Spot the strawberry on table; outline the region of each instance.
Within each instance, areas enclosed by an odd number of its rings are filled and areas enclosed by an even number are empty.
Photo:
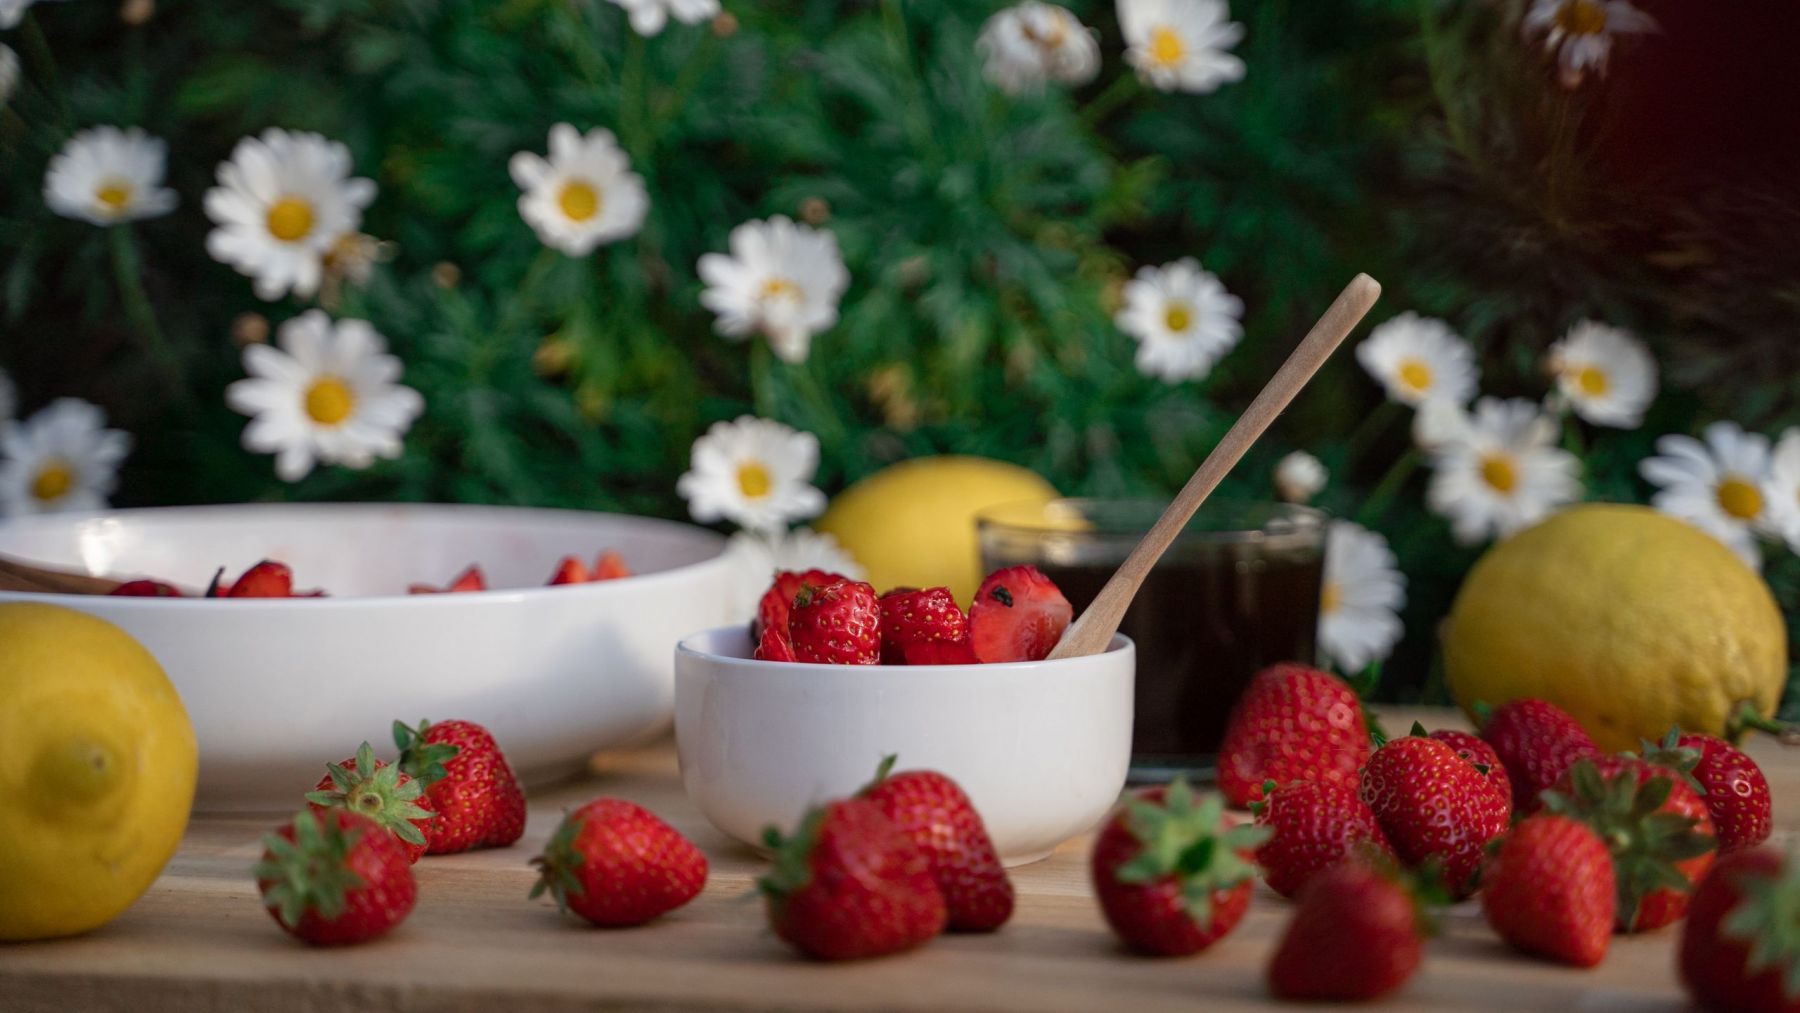
[[[769,923],[778,936],[808,956],[823,960],[851,960],[885,955],[917,947],[939,934],[947,923],[947,908],[926,855],[871,800],[854,798],[830,802],[809,811],[791,837],[784,838],[772,827],[765,834],[765,842],[774,852],[772,868],[757,884],[766,901]]]
[[[422,720],[416,728],[395,720],[393,730],[401,770],[426,787],[424,802],[437,816],[425,829],[427,854],[446,854],[484,847],[507,847],[519,839],[524,829],[526,810],[524,794],[492,735],[480,725],[470,721],[456,720],[434,723]]]
[[[864,582],[844,581],[821,588],[805,585],[795,599],[789,617],[788,632],[796,660],[811,663],[853,665],[879,664],[881,651],[879,602],[872,587]]]
[[[410,862],[416,862],[426,849],[426,835],[436,814],[423,805],[424,785],[401,770],[375,758],[370,744],[364,741],[355,756],[340,763],[327,765],[327,774],[305,798],[315,809],[342,808],[368,817],[399,840]]]
[[[1148,955],[1175,956],[1199,952],[1229,933],[1241,921],[1249,905],[1256,867],[1251,852],[1271,834],[1268,828],[1248,825],[1227,826],[1219,797],[1210,795],[1198,802],[1184,779],[1178,779],[1166,787],[1145,788],[1127,797],[1097,836],[1090,857],[1091,880],[1108,924],[1129,948]]]
[[[486,590],[487,586],[484,575],[478,565],[469,565],[448,587],[438,588],[428,584],[411,584],[407,593],[412,594],[447,593],[468,593]]]
[[[1605,842],[1582,822],[1551,813],[1541,813],[1522,820],[1505,836],[1483,870],[1482,905],[1488,922],[1502,938],[1517,948],[1579,967],[1594,967],[1604,958],[1610,942],[1616,914],[1616,887],[1612,860]]]
[[[1489,780],[1501,794],[1507,798],[1510,812],[1513,796],[1513,791],[1506,768],[1491,745],[1472,733],[1453,729],[1438,729],[1430,732],[1428,737],[1436,739],[1451,747],[1460,757],[1485,769]]]
[[[1660,747],[1646,747],[1646,759],[1676,768],[1687,775],[1699,789],[1714,827],[1720,855],[1752,847],[1766,841],[1772,833],[1772,802],[1768,783],[1755,761],[1726,741],[1709,735],[1671,731]]]
[[[1355,786],[1358,771],[1369,758],[1372,746],[1360,701],[1347,684],[1329,673],[1298,664],[1277,664],[1256,674],[1232,710],[1220,750],[1218,769],[1219,789],[1234,806],[1245,806],[1261,797],[1263,782],[1323,781]]]
[[[585,583],[589,581],[589,573],[582,561],[574,556],[570,555],[562,557],[546,586],[554,586]]]
[[[706,858],[689,840],[650,811],[628,801],[603,796],[567,813],[534,865],[541,875],[529,894],[534,899],[549,891],[562,911],[572,911],[598,926],[613,927],[640,925],[688,903],[702,891],[709,870]]]
[[[1599,748],[1572,715],[1547,701],[1527,698],[1512,701],[1485,714],[1477,707],[1481,738],[1491,746],[1504,765],[1513,790],[1513,808],[1522,815],[1538,810],[1540,792],[1553,786],[1576,759],[1601,755]]]
[[[1458,755],[1448,744],[1425,735],[1417,725],[1413,734],[1391,740],[1375,751],[1364,769],[1359,792],[1374,812],[1396,854],[1408,865],[1418,866],[1433,858],[1440,862],[1445,883],[1454,897],[1461,898],[1474,891],[1486,844],[1506,829],[1510,814],[1510,801],[1476,765]]]
[[[785,630],[772,626],[764,629],[752,657],[757,660],[792,662],[797,660],[792,644]]]
[[[1680,945],[1678,964],[1683,984],[1696,1003],[1708,1009],[1773,1013],[1800,1011],[1800,933],[1796,933],[1793,913],[1800,910],[1800,864],[1772,849],[1756,847],[1721,856],[1695,889]]]
[[[266,849],[253,871],[265,907],[284,930],[307,943],[325,946],[361,943],[385,934],[406,919],[416,900],[416,885],[405,850],[393,835],[366,817],[343,809],[308,809],[262,840]]]
[[[939,660],[945,648],[968,642],[968,619],[946,587],[935,587],[922,590],[902,589],[892,590],[880,596],[881,628],[881,660],[885,664],[947,663]],[[915,657],[931,657],[930,661],[915,661]]]
[[[1371,1000],[1392,992],[1411,978],[1422,960],[1423,940],[1431,928],[1431,918],[1420,890],[1396,867],[1357,856],[1332,866],[1312,878],[1298,896],[1295,911],[1266,971],[1270,991],[1280,998],[1306,1000]]]
[[[1073,617],[1073,608],[1053,581],[1034,566],[1024,565],[995,570],[981,583],[968,612],[969,637],[975,658],[982,663],[1043,660],[1055,646]]]
[[[1337,782],[1297,781],[1279,787],[1272,781],[1264,785],[1262,800],[1251,804],[1257,825],[1269,827],[1272,835],[1255,852],[1269,887],[1283,896],[1294,897],[1315,874],[1368,847],[1391,855],[1391,848],[1372,810],[1352,786]]]
[[[771,628],[786,631],[793,600],[805,586],[821,588],[851,579],[841,574],[814,569],[802,572],[777,571],[769,588],[760,599],[756,616],[752,621],[752,639],[760,639],[765,631]]]
[[[590,582],[595,582],[619,579],[633,576],[633,572],[616,551],[608,550],[601,553],[589,575]]]
[[[934,771],[922,770],[888,774],[896,758],[884,758],[873,781],[860,795],[878,806],[894,825],[923,851],[947,907],[947,926],[951,931],[984,932],[996,930],[1011,917],[1015,893],[982,820],[963,790],[950,777]]]

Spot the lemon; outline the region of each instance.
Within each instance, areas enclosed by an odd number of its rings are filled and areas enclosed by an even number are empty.
[[[947,586],[961,602],[969,602],[982,578],[974,516],[986,508],[1019,501],[1046,501],[1056,498],[1057,491],[1033,471],[1004,462],[969,456],[940,456],[910,460],[892,465],[856,483],[835,498],[816,528],[833,535],[867,570],[869,582],[877,588]]]
[[[198,770],[194,732],[178,695],[154,657],[126,633],[106,621],[67,608],[30,603],[0,604],[0,800],[0,940],[36,939],[86,932],[115,918],[147,889],[176,849],[188,819]]]
[[[1642,506],[1586,505],[1567,510],[1491,548],[1471,570],[1441,631],[1448,686],[1464,709],[1528,697],[1543,698],[1566,709],[1609,751],[1636,747],[1640,739],[1657,739],[1672,726],[1719,735],[1739,703],[1749,700],[1763,715],[1773,714],[1787,675],[1787,640],[1782,614],[1763,579],[1720,542],[1696,528]]]

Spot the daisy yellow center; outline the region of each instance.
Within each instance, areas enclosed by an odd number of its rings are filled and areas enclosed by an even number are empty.
[[[602,199],[598,190],[590,183],[580,180],[570,180],[563,184],[558,195],[558,204],[564,215],[574,222],[585,222],[595,217],[601,211]]]
[[[1519,478],[1516,462],[1510,457],[1502,454],[1494,454],[1486,457],[1481,461],[1480,470],[1483,481],[1495,491],[1509,495],[1517,486]]]
[[[1590,366],[1581,367],[1574,375],[1575,386],[1589,397],[1600,397],[1605,395],[1610,388],[1610,381],[1605,372],[1596,367]]]
[[[74,483],[75,474],[68,463],[60,459],[53,458],[46,461],[39,470],[32,483],[31,490],[33,497],[40,502],[49,503],[59,500],[69,492]]]
[[[784,299],[793,299],[797,300],[800,296],[800,289],[796,283],[786,277],[773,277],[764,282],[760,295],[763,300]]]
[[[1716,490],[1716,498],[1719,506],[1726,514],[1740,521],[1751,521],[1761,515],[1764,505],[1762,494],[1756,485],[1740,477],[1732,476],[1719,483]]]
[[[344,422],[352,413],[355,403],[355,397],[348,385],[336,377],[319,377],[308,387],[305,396],[305,409],[309,418],[316,423],[326,426],[337,426]]]
[[[133,191],[129,182],[117,179],[108,179],[97,187],[94,195],[95,199],[108,210],[115,213],[125,209],[130,203]]]
[[[1193,309],[1185,303],[1179,302],[1170,302],[1165,309],[1165,325],[1172,333],[1185,333],[1193,322]]]
[[[1157,26],[1150,31],[1148,50],[1151,61],[1160,67],[1173,67],[1181,62],[1185,54],[1185,46],[1179,35],[1169,26]]]
[[[1061,18],[1053,18],[1047,31],[1039,32],[1035,26],[1029,23],[1022,25],[1022,31],[1026,39],[1043,49],[1053,51],[1059,49],[1066,40],[1066,31]]]
[[[1397,376],[1402,383],[1413,391],[1422,392],[1427,390],[1431,387],[1434,377],[1431,367],[1418,358],[1409,358],[1402,361],[1397,368]]]
[[[772,487],[772,478],[768,469],[760,461],[749,461],[740,464],[737,470],[736,478],[741,492],[747,499],[759,499],[767,496]]]
[[[1321,613],[1328,615],[1335,613],[1341,606],[1343,597],[1341,586],[1336,582],[1328,582],[1323,585],[1320,606]]]
[[[266,222],[268,230],[273,237],[284,242],[296,242],[311,233],[315,219],[313,206],[304,198],[288,195],[280,198],[269,207]]]
[[[1596,0],[1570,0],[1558,10],[1555,21],[1557,26],[1567,34],[1580,36],[1602,34],[1605,29],[1607,18],[1605,8]]]

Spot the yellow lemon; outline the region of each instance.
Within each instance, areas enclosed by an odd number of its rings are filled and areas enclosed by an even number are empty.
[[[1730,714],[1746,700],[1764,715],[1773,714],[1787,675],[1787,639],[1782,613],[1764,581],[1718,540],[1685,523],[1640,506],[1588,505],[1570,509],[1491,548],[1471,570],[1441,631],[1449,690],[1464,709],[1528,697],[1543,698],[1568,710],[1605,750],[1622,750],[1659,737],[1670,727],[1722,735]]]
[[[186,827],[195,788],[198,758],[194,734],[182,702],[155,658],[126,633],[104,620],[66,608],[32,603],[0,604],[0,800],[0,940],[37,939],[86,932],[114,919],[149,887],[175,850]]]
[[[986,508],[1019,501],[1056,499],[1057,491],[1034,472],[1012,464],[971,456],[941,456],[910,460],[892,465],[859,481],[836,497],[816,527],[833,535],[868,571],[868,579],[879,591],[898,586],[947,586],[961,602],[968,602],[982,579],[975,521],[976,514]]]

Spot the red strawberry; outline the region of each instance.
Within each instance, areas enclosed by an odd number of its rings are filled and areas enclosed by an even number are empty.
[[[1682,756],[1683,768],[1699,786],[1716,834],[1720,855],[1759,845],[1768,839],[1772,831],[1772,803],[1769,786],[1759,766],[1745,754],[1726,741],[1709,735],[1682,732],[1674,741],[1676,747],[1692,754],[1691,766],[1685,763],[1688,757]]]
[[[428,584],[413,584],[409,586],[408,594],[447,593],[466,593],[486,590],[487,586],[484,575],[479,566],[473,564],[467,568],[446,588],[438,588]]]
[[[1474,734],[1460,730],[1441,729],[1430,732],[1428,737],[1436,739],[1451,747],[1461,758],[1486,769],[1488,779],[1509,802],[1510,808],[1513,792],[1507,770],[1492,746]]]
[[[651,812],[631,802],[603,796],[567,813],[533,864],[541,875],[529,893],[533,899],[549,890],[562,911],[572,911],[598,926],[615,927],[640,925],[686,904],[701,892],[708,874],[707,859],[689,840]]]
[[[881,659],[884,664],[912,664],[910,651],[930,645],[949,645],[968,640],[968,621],[949,590],[943,586],[922,590],[896,590],[885,593],[879,599],[881,614]]]
[[[1389,741],[1371,756],[1363,772],[1360,794],[1374,812],[1399,858],[1414,867],[1434,858],[1441,863],[1446,886],[1455,898],[1465,897],[1474,890],[1486,843],[1507,829],[1511,803],[1478,768],[1441,741],[1427,737],[1416,725],[1414,734]]]
[[[752,622],[752,639],[760,639],[764,630],[771,628],[786,631],[793,600],[805,586],[821,588],[849,580],[845,575],[815,569],[802,572],[777,571],[771,585],[759,602],[757,615]]]
[[[792,644],[785,630],[771,626],[764,630],[752,656],[757,660],[790,662],[797,661]]]
[[[342,808],[367,816],[399,839],[410,862],[416,862],[426,849],[426,835],[436,814],[423,806],[424,785],[396,767],[374,758],[371,745],[364,741],[354,757],[337,764],[328,764],[328,773],[305,798],[317,809]]]
[[[1260,798],[1264,782],[1322,781],[1355,786],[1358,771],[1372,754],[1369,733],[1358,698],[1345,682],[1325,672],[1296,664],[1277,664],[1255,675],[1232,709],[1221,747],[1218,778],[1220,790],[1233,805],[1242,807]]]
[[[1676,771],[1629,756],[1605,756],[1577,760],[1542,799],[1545,810],[1584,821],[1610,847],[1618,897],[1614,922],[1620,931],[1637,932],[1657,928],[1680,919],[1686,910],[1690,885],[1702,876],[1713,860],[1714,831],[1704,803]]]
[[[905,652],[905,663],[912,666],[931,665],[972,665],[978,663],[969,641],[965,639],[953,642],[933,642],[908,646]]]
[[[436,723],[422,721],[415,729],[395,720],[393,731],[402,771],[426,786],[425,803],[437,816],[426,829],[427,854],[447,854],[483,847],[507,847],[523,835],[526,811],[524,794],[492,735],[480,725],[462,719]]]
[[[1299,894],[1295,911],[1266,971],[1270,991],[1284,999],[1329,1000],[1370,1000],[1398,989],[1414,974],[1420,962],[1429,919],[1399,870],[1384,868],[1365,859],[1353,858],[1319,872]]]
[[[291,569],[285,564],[270,560],[263,560],[250,568],[223,593],[226,598],[281,598],[294,596]]]
[[[804,587],[795,600],[789,618],[788,633],[797,661],[812,663],[858,665],[874,665],[880,662],[880,607],[873,588],[866,583],[845,581],[822,588]]]
[[[300,811],[289,823],[264,837],[265,852],[253,871],[265,906],[285,931],[312,945],[338,945],[359,943],[381,936],[404,921],[416,901],[416,885],[404,847],[389,833],[367,817],[341,809]]]
[[[1800,865],[1770,848],[1740,850],[1720,857],[1696,888],[1680,944],[1679,969],[1684,985],[1696,1004],[1708,1009],[1762,1013],[1800,1013],[1800,937],[1795,931],[1793,911],[1800,910]]]
[[[895,757],[885,758],[871,784],[861,792],[862,797],[876,804],[895,826],[923,851],[946,905],[950,931],[984,932],[996,930],[1011,917],[1015,893],[981,818],[961,788],[947,776],[934,771],[911,771],[888,775]]]
[[[108,593],[112,596],[153,597],[184,597],[183,593],[172,585],[160,581],[145,579],[124,582]]]
[[[894,953],[920,946],[944,930],[948,910],[932,874],[930,859],[871,800],[854,798],[831,802],[807,812],[793,836],[785,839],[773,828],[765,832],[765,841],[776,854],[770,872],[758,881],[773,931],[800,951],[820,960],[851,960]]]
[[[613,580],[633,576],[633,572],[617,552],[608,550],[601,553],[589,575],[590,582]]]
[[[1035,566],[1024,565],[995,570],[981,584],[969,609],[970,642],[977,661],[984,663],[1043,660],[1055,646],[1073,617],[1073,608],[1055,584]]]
[[[1391,854],[1391,849],[1370,807],[1360,797],[1354,787],[1338,782],[1300,781],[1277,787],[1273,781],[1263,785],[1263,800],[1250,804],[1257,824],[1269,827],[1273,834],[1255,853],[1269,887],[1283,896],[1294,897],[1312,876],[1367,847]]]
[[[1540,699],[1513,700],[1485,715],[1476,707],[1481,726],[1480,735],[1494,750],[1505,767],[1512,786],[1514,808],[1523,815],[1533,812],[1539,807],[1538,794],[1555,784],[1571,763],[1580,758],[1600,755],[1600,751],[1590,736],[1572,716],[1555,705]]]
[[[1605,957],[1612,934],[1616,911],[1616,887],[1612,860],[1606,844],[1585,824],[1561,815],[1543,813],[1523,819],[1502,840],[1483,871],[1482,904],[1488,922],[1503,939],[1521,949],[1579,967],[1594,967]]]
[[[1255,874],[1251,851],[1269,837],[1269,829],[1247,825],[1227,827],[1217,795],[1197,803],[1185,780],[1179,778],[1169,786],[1143,789],[1127,797],[1096,838],[1089,863],[1092,882],[1108,924],[1129,948],[1150,955],[1188,955],[1205,949],[1236,927],[1249,906]]]
[[[546,586],[553,586],[586,583],[590,579],[587,569],[581,560],[573,556],[563,556]]]

